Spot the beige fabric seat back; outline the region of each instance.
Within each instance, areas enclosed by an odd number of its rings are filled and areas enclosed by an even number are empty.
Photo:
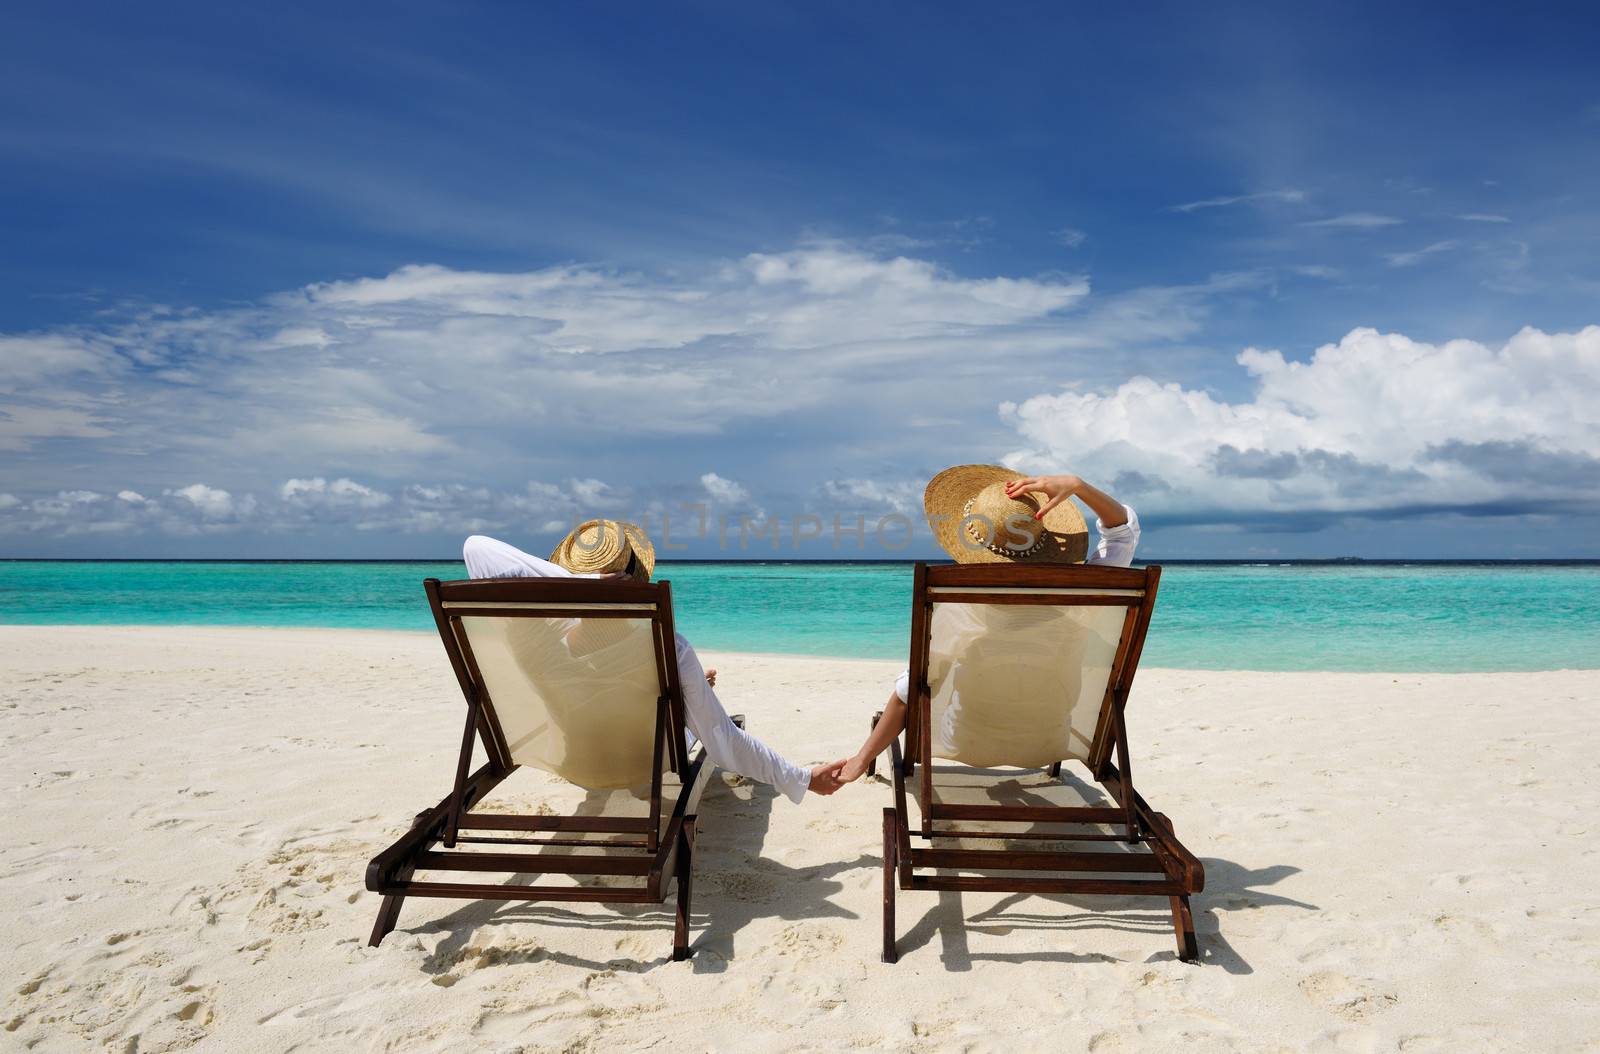
[[[658,700],[661,696],[652,626],[647,611],[640,619],[465,616],[459,621],[485,685],[512,763],[536,767],[589,789],[641,788],[652,782]]]
[[[934,756],[977,767],[1038,767],[1069,759],[1088,760],[1127,615],[1125,607],[935,603],[931,613],[928,676],[931,706],[931,751]]]

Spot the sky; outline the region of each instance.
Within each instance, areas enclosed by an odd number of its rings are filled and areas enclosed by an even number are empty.
[[[44,4],[8,13],[0,55],[0,557],[454,557],[467,533],[489,533],[542,553],[581,517],[643,521],[665,557],[921,557],[935,553],[922,517],[921,488],[940,468],[969,461],[1082,475],[1139,510],[1143,558],[1600,557],[1600,17],[1591,5],[543,4],[394,2],[380,5]]]

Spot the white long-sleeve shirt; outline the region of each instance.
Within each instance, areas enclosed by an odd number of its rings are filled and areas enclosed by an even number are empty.
[[[792,763],[734,723],[705,679],[703,668],[692,646],[680,634],[676,635],[676,651],[688,729],[704,744],[708,760],[725,769],[774,786],[790,800],[799,803],[808,790],[810,770]],[[596,575],[576,575],[555,563],[536,557],[504,542],[486,536],[476,535],[467,538],[462,551],[470,578],[537,577],[600,577]]]
[[[1130,566],[1140,538],[1140,527],[1136,512],[1130,506],[1122,505],[1127,518],[1126,523],[1113,527],[1107,527],[1101,519],[1096,518],[1097,545],[1085,560],[1086,564],[1123,567]],[[897,676],[894,686],[894,693],[903,702],[909,699],[909,670]]]

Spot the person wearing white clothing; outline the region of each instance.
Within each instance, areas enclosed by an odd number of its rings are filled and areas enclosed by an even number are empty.
[[[1003,497],[1013,502],[1030,501],[1037,509],[1029,514],[1039,522],[1064,502],[1076,496],[1096,517],[1097,543],[1093,551],[1076,556],[1085,563],[1121,567],[1130,567],[1140,538],[1140,525],[1134,510],[1073,474],[1033,477],[1018,476],[1003,483]],[[844,763],[839,776],[845,782],[852,782],[864,773],[873,759],[897,737],[904,727],[909,689],[909,670],[899,675],[881,716],[858,752]],[[1010,525],[1005,520],[988,525],[988,536],[976,539],[992,543],[982,546],[952,547],[941,538],[953,557],[963,562],[973,550],[986,562],[994,562],[991,552],[1006,560],[1007,548],[993,543],[1001,527]],[[943,477],[962,470],[953,468],[929,485],[930,497]],[[1041,500],[1026,497],[1034,494],[1043,495]],[[970,499],[964,509],[971,510]],[[987,467],[962,466],[966,469]]]
[[[842,784],[837,775],[842,762],[805,768],[791,762],[732,722],[713,690],[717,671],[703,670],[695,650],[681,634],[676,635],[676,650],[687,727],[704,745],[708,759],[726,770],[772,785],[792,801],[799,803],[808,791],[824,795],[832,794]],[[541,577],[574,577],[597,578],[628,576],[648,580],[652,557],[644,563],[629,555],[625,569],[612,574],[577,574],[560,564],[531,555],[507,543],[481,534],[466,538],[462,553],[470,578]]]

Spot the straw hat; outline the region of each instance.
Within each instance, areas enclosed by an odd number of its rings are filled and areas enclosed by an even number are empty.
[[[655,554],[651,541],[642,529],[629,522],[605,519],[593,519],[580,524],[557,545],[550,557],[551,561],[577,574],[625,572],[632,557],[636,557],[647,577],[654,572]]]
[[[1082,563],[1088,555],[1088,535],[1085,521],[1072,501],[1063,501],[1037,520],[1041,503],[1033,493],[1008,498],[1004,484],[1027,476],[999,466],[985,465],[963,465],[944,470],[932,479],[924,492],[924,508],[936,540],[958,563]]]

